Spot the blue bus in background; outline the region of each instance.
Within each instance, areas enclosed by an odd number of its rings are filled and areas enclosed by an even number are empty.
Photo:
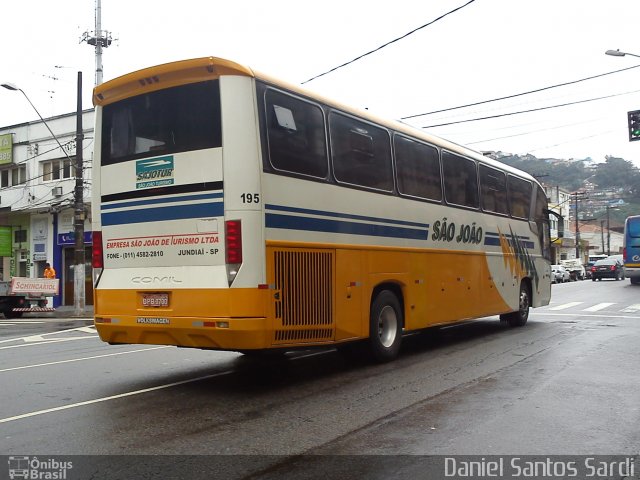
[[[624,238],[624,248],[623,252],[624,257],[625,275],[630,278],[631,283],[636,285],[640,284],[640,215],[628,216],[625,221]]]

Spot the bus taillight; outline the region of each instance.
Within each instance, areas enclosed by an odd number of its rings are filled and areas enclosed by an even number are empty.
[[[243,259],[242,250],[242,239],[241,220],[230,220],[225,222],[225,246],[227,270],[229,284],[230,286],[237,274]]]
[[[103,262],[102,231],[92,231],[92,267],[102,269],[104,265]]]

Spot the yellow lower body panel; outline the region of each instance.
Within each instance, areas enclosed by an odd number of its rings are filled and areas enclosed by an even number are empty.
[[[252,289],[188,290],[173,290],[164,292],[125,290],[99,290],[95,291],[95,326],[102,340],[111,343],[137,344],[174,345],[189,347],[236,350],[269,348],[274,336],[272,323],[267,316],[267,302],[268,290]],[[143,295],[149,293],[168,293],[169,305],[165,307],[143,307]]]
[[[102,340],[109,343],[136,344],[171,345],[187,347],[233,350],[243,350],[262,349],[271,346],[271,338],[273,334],[269,332],[266,318],[239,318],[235,319],[217,318],[206,319],[212,325],[206,327],[202,319],[192,318],[168,318],[166,324],[139,324],[139,318],[151,320],[161,320],[161,317],[152,318],[143,317],[120,316],[110,319],[110,323],[103,323],[104,317],[96,317],[96,328]],[[222,327],[215,326],[221,322],[226,325]]]

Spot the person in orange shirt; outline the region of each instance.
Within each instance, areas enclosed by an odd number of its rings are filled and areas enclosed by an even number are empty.
[[[45,266],[44,273],[43,273],[45,278],[52,279],[56,278],[56,272],[54,268],[48,263],[46,263]]]

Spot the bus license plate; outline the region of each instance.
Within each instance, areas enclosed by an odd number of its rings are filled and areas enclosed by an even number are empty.
[[[169,307],[169,298],[167,293],[157,293],[155,294],[142,294],[142,303],[144,307]]]

